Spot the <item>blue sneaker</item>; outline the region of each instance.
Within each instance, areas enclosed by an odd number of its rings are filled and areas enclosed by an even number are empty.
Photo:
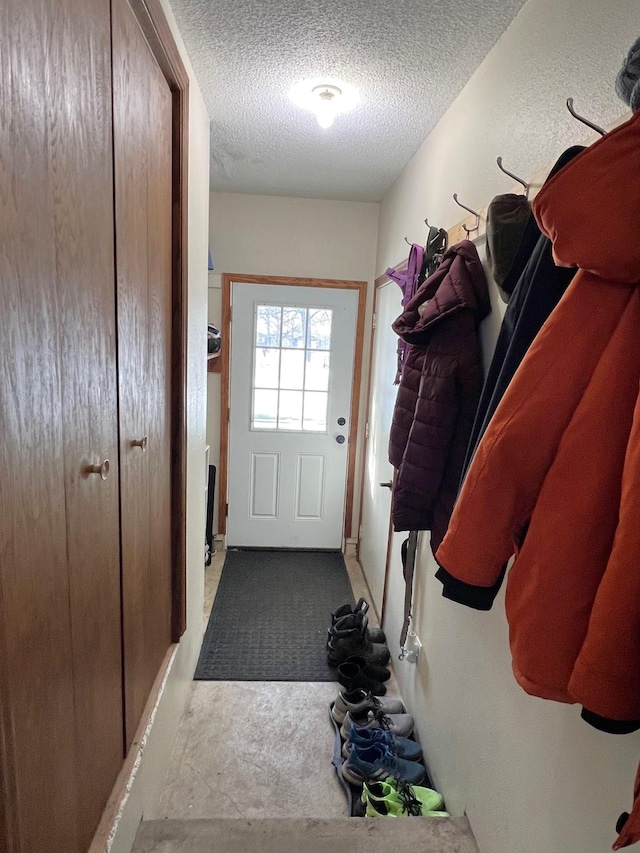
[[[362,751],[354,747],[342,767],[342,776],[347,782],[360,787],[366,782],[381,782],[391,778],[413,785],[418,785],[424,780],[426,773],[424,766],[417,762],[402,759],[394,755],[388,748],[381,744],[375,743]]]
[[[350,733],[342,748],[342,756],[347,759],[353,746],[361,751],[377,743],[386,747],[395,755],[405,760],[412,761],[421,761],[423,754],[420,744],[410,739],[394,735],[390,732],[383,729],[372,729],[360,728],[352,723]]]

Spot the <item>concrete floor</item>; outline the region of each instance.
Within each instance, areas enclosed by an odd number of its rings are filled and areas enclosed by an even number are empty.
[[[331,763],[334,738],[334,730],[328,714],[329,703],[335,699],[339,686],[338,682],[194,682],[190,701],[177,736],[160,804],[160,818],[339,818],[347,815],[346,797]],[[224,553],[216,553],[206,572],[204,618],[208,618],[224,562]],[[361,595],[370,600],[360,567],[355,558],[345,558],[356,601]],[[393,674],[388,686],[388,696],[399,696]],[[369,610],[370,624],[377,625],[374,613]]]
[[[142,822],[134,853],[233,853],[353,853],[379,853],[384,850],[398,853],[479,853],[466,818],[439,820],[414,818],[407,820],[368,818],[352,819],[348,818],[320,820],[307,818],[248,820],[239,819],[173,820]]]

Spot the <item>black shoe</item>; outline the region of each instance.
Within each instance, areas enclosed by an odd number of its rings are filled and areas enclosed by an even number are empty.
[[[355,664],[363,668],[368,676],[375,680],[383,682],[388,680],[390,677],[390,670],[385,666],[380,666],[367,662],[365,658],[358,656],[351,656],[344,661],[344,663],[351,664]]]
[[[340,617],[330,630],[327,659],[330,666],[338,666],[346,661],[348,657],[355,656],[363,657],[368,664],[383,666],[390,660],[390,654],[387,645],[369,642],[367,635],[367,619],[363,611],[358,611],[357,613]]]
[[[386,686],[379,680],[377,680],[367,673],[367,668],[354,663],[345,662],[338,666],[337,679],[347,692],[357,689],[363,689],[369,692],[375,696],[382,696],[386,694]]]
[[[362,596],[353,608],[350,604],[345,604],[332,613],[332,626],[335,625],[336,621],[341,618],[348,615],[353,615],[359,612],[366,614],[369,608],[368,603]],[[367,637],[370,642],[377,643],[386,643],[386,636],[383,630],[379,628],[367,628]]]

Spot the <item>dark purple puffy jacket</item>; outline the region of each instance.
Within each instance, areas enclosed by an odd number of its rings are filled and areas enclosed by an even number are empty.
[[[492,310],[484,271],[473,243],[465,240],[447,250],[439,267],[421,286],[392,326],[395,332],[411,346],[406,356],[397,396],[390,433],[389,460],[396,469],[392,509],[394,530],[431,530],[431,546],[434,553],[444,537],[456,497],[468,443],[483,383],[482,351],[478,334],[478,325]]]

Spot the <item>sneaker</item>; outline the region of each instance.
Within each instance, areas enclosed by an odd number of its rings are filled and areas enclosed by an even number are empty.
[[[330,666],[338,666],[354,655],[364,658],[367,663],[380,666],[387,664],[390,658],[390,652],[386,645],[370,642],[366,637],[367,623],[367,618],[362,611],[339,618],[330,629],[330,638],[327,648],[327,660]]]
[[[369,729],[359,728],[352,723],[349,736],[343,745],[342,754],[345,759],[349,756],[352,746],[361,749],[365,749],[375,743],[380,743],[389,748],[392,753],[405,760],[416,761],[422,760],[423,754],[420,744],[407,738],[394,735],[383,729]]]
[[[369,609],[369,604],[362,596],[353,608],[350,604],[345,604],[332,613],[332,627],[336,621],[344,616],[358,613],[360,611],[365,614]],[[386,636],[383,630],[379,628],[367,628],[367,638],[370,642],[377,643],[386,643]]]
[[[441,810],[444,798],[437,792],[428,788],[408,784],[395,779],[389,779],[381,782],[364,781],[361,800],[366,806],[365,814],[372,817],[383,816],[399,817],[406,816],[418,816],[443,818],[449,816],[448,812]]]
[[[407,713],[391,714],[385,714],[377,710],[370,711],[363,715],[352,716],[350,712],[346,712],[340,731],[341,736],[344,740],[348,740],[353,722],[358,728],[367,729],[383,729],[396,736],[407,737],[412,734],[414,722],[413,717]]]
[[[383,703],[370,693],[362,689],[358,689],[351,691],[339,692],[337,697],[331,708],[331,715],[337,723],[342,724],[347,713],[351,713],[352,717],[365,715],[368,711],[378,710],[384,714],[401,714],[405,712],[405,707],[399,699],[386,699]]]
[[[365,750],[352,749],[348,757],[342,766],[342,776],[347,782],[361,787],[365,781],[384,781],[390,778],[417,785],[425,778],[426,772],[424,766],[416,762],[404,760],[396,756],[387,748],[380,744],[375,744]]]

